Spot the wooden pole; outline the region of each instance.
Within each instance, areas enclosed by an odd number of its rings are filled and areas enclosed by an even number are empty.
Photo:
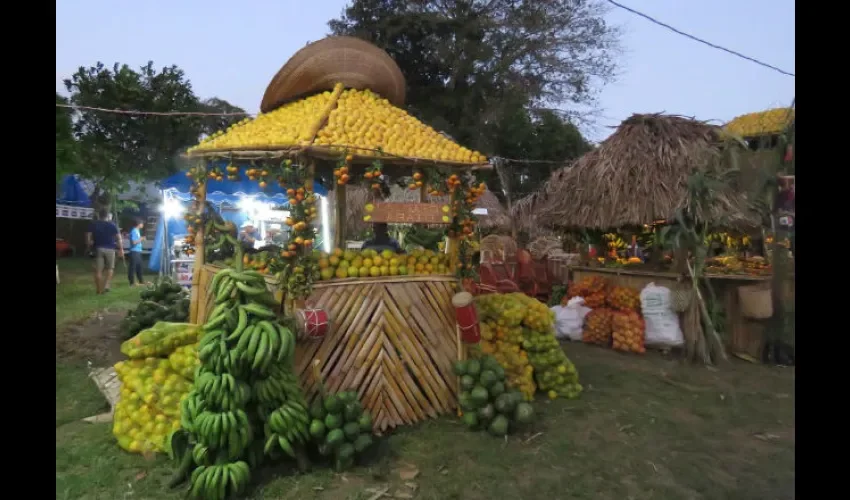
[[[313,192],[315,175],[315,160],[312,158],[308,158],[303,180],[305,190],[309,192]],[[294,297],[292,313],[294,313],[295,309],[304,309],[306,306],[306,297]],[[304,251],[302,248],[300,251]]]
[[[457,352],[457,358],[459,362],[465,359],[465,350],[463,342],[460,327],[456,322],[455,326],[456,330]],[[461,377],[457,377],[458,391],[460,395],[463,390],[461,383]],[[460,404],[458,404],[457,413],[459,417],[463,415],[462,409],[460,408]]]
[[[338,185],[335,188],[335,198],[334,233],[334,247],[344,249],[347,237],[345,229],[346,229],[345,220],[347,208],[346,204],[347,198],[347,190],[345,185]]]
[[[190,303],[190,310],[189,319],[191,323],[195,323],[198,319],[200,305],[203,299],[200,295],[200,286],[201,271],[205,263],[204,231],[203,224],[197,224],[198,228],[195,235],[195,254],[192,272],[192,285]],[[198,206],[196,212],[197,217],[201,217],[204,211],[206,204],[206,169],[198,169],[202,171],[198,176],[203,176],[198,188],[197,195],[197,202]]]

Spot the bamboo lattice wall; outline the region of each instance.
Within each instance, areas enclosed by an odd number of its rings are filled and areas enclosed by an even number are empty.
[[[452,368],[458,354],[454,312],[451,299],[455,292],[456,280],[453,276],[400,276],[372,279],[352,279],[317,283],[307,304],[328,311],[331,322],[328,334],[320,341],[299,340],[296,345],[296,371],[309,402],[318,394],[319,388],[310,368],[314,360],[319,360],[319,368],[328,391],[356,390],[364,407],[371,411],[375,431],[412,424],[447,413],[457,407],[457,380]],[[212,305],[206,286],[218,268],[208,265],[203,267],[199,295],[207,300],[199,312],[199,322],[203,323]]]

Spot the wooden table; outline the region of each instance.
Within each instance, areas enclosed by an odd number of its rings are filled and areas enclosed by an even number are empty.
[[[728,349],[733,353],[745,354],[760,360],[765,339],[765,330],[767,321],[748,319],[741,314],[737,290],[739,286],[770,282],[772,276],[728,275],[706,275],[724,309],[726,321],[724,339]],[[690,286],[690,278],[673,272],[656,272],[645,270],[633,270],[625,268],[611,268],[572,266],[570,270],[572,276],[571,281],[579,281],[588,276],[602,276],[615,285],[626,286],[640,290],[650,283],[674,289],[678,287]],[[786,300],[793,300],[793,284],[786,294]]]

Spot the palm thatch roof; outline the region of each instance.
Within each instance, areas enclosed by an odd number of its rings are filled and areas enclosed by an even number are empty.
[[[478,215],[478,225],[483,229],[488,230],[492,229],[503,230],[510,230],[511,220],[510,216],[494,193],[488,190],[483,193],[479,199],[476,206],[478,208],[483,208],[487,209],[487,215]]]
[[[746,161],[738,154],[745,146],[723,134],[720,128],[692,119],[664,114],[635,114],[621,123],[616,131],[597,148],[554,173],[538,192],[517,202],[514,217],[540,225],[567,228],[589,228],[604,229],[647,224],[656,220],[672,218],[680,208],[692,208],[700,220],[722,226],[759,226],[760,218],[743,192],[732,182],[725,183],[722,188],[715,187],[704,206],[689,207],[688,187],[693,174],[701,173],[707,177],[724,176],[737,167],[739,161]]]

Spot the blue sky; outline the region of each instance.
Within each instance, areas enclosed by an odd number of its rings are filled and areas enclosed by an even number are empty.
[[[257,112],[265,87],[282,64],[301,46],[327,35],[327,20],[338,16],[347,2],[343,0],[244,0],[240,2],[213,0],[147,0],[140,2],[105,0],[57,0],[56,5],[56,90],[65,93],[62,81],[80,66],[119,62],[139,67],[152,59],[157,66],[175,64],[185,70],[198,96],[223,98],[252,112]],[[592,140],[603,140],[619,122],[636,112],[664,112],[725,121],[741,114],[790,104],[795,92],[794,79],[684,38],[621,9],[612,8],[607,19],[624,30],[619,78],[600,92],[601,115],[595,127],[584,131]],[[795,73],[795,8],[793,0],[714,0],[708,3],[689,0],[618,0],[626,6],[639,10],[679,29]]]

